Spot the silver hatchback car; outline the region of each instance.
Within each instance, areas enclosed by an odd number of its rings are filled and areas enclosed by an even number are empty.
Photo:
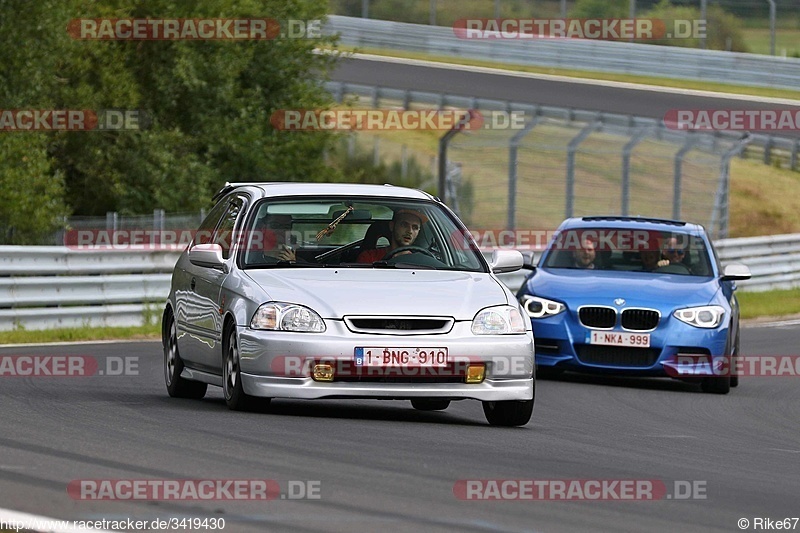
[[[458,218],[439,199],[421,191],[385,185],[272,183],[227,184],[215,197],[216,203],[177,262],[163,316],[164,373],[169,396],[203,398],[209,384],[222,387],[227,405],[234,410],[264,408],[272,398],[318,399],[327,398],[360,398],[408,400],[419,410],[445,410],[453,400],[481,400],[487,420],[491,425],[518,426],[529,422],[534,406],[534,347],[531,324],[513,294],[494,274],[521,269],[523,256],[515,250],[496,250],[489,265]]]

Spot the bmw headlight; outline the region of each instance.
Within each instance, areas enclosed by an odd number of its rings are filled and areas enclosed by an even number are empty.
[[[527,314],[532,318],[545,318],[556,315],[562,312],[566,309],[566,306],[562,303],[539,297],[530,295],[523,295],[520,300]]]
[[[712,329],[720,325],[725,315],[725,309],[720,306],[700,306],[676,310],[673,314],[676,318],[690,325],[701,328]]]
[[[501,306],[491,307],[482,310],[473,318],[471,332],[476,335],[524,334],[526,332],[525,323],[519,310],[515,307],[505,305]]]
[[[314,311],[301,305],[276,302],[270,302],[260,306],[252,318],[250,327],[254,329],[281,331],[306,332],[326,332],[326,327],[321,317]]]

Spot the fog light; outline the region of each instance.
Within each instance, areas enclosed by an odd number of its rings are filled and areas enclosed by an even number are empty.
[[[334,370],[332,365],[328,364],[315,364],[313,368],[312,377],[315,381],[333,381],[334,377]]]
[[[465,382],[468,383],[480,383],[484,380],[485,376],[485,364],[472,364],[467,367]]]

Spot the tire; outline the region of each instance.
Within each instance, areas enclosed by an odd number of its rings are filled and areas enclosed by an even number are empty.
[[[414,409],[422,411],[439,411],[447,409],[451,403],[450,400],[429,399],[421,398],[416,399],[412,399],[411,402]]]
[[[163,333],[162,340],[164,351],[164,369],[165,383],[170,397],[183,398],[200,399],[205,396],[207,389],[207,384],[205,383],[188,380],[181,377],[184,366],[178,350],[177,339],[177,331],[174,317],[170,311],[167,315],[167,323]]]
[[[728,375],[707,377],[702,380],[701,384],[701,388],[703,392],[715,394],[728,394],[730,391],[732,378],[729,371]],[[729,365],[733,362],[729,359]],[[732,367],[728,366],[729,369]]]
[[[485,416],[489,424],[493,426],[522,426],[526,424],[530,421],[533,410],[535,398],[535,381],[534,383],[534,398],[526,401],[500,401],[494,402],[486,401],[482,402]]]
[[[563,374],[564,370],[559,368],[553,367],[546,367],[538,366],[536,372],[536,378],[539,379],[552,380],[560,378]]]
[[[732,369],[736,368],[735,362],[739,355],[740,342],[739,341],[739,332],[737,327],[737,334],[735,343],[734,354],[734,358],[732,361]],[[739,383],[739,375],[732,370],[730,381],[730,388],[738,387]]]
[[[240,360],[235,328],[230,327],[226,329],[227,339],[223,346],[222,362],[223,374],[223,391],[226,403],[231,410],[240,411],[249,411],[264,410],[269,405],[270,399],[253,397],[246,394],[243,390],[240,367]]]

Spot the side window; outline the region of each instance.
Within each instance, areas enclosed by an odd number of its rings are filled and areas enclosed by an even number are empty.
[[[212,209],[200,225],[194,239],[193,245],[200,244],[206,244],[211,243],[214,230],[217,226],[229,203],[227,198],[217,203]]]
[[[242,203],[240,199],[234,199],[229,203],[228,208],[225,212],[214,235],[213,242],[222,246],[222,254],[224,259],[228,259],[231,251],[234,232],[237,219],[241,211]]]

